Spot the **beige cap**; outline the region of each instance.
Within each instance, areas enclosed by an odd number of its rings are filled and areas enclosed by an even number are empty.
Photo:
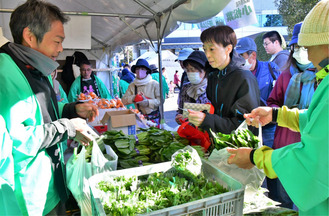
[[[298,45],[303,46],[313,46],[320,45],[329,44],[329,0],[322,0],[315,5],[312,10],[308,13],[303,22],[300,33],[298,37]]]

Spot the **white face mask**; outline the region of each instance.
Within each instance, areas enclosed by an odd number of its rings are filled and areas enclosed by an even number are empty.
[[[252,66],[251,62],[250,64],[248,60],[250,59],[248,58],[249,59],[245,59],[245,63],[244,67],[248,70],[250,70],[250,69]]]
[[[192,84],[199,84],[201,82],[203,78],[200,77],[200,73],[198,72],[187,72],[187,76],[189,80]]]
[[[306,50],[300,49],[299,50],[294,52],[293,55],[293,56],[299,64],[303,64],[302,65],[311,63],[312,62],[308,60],[308,54]]]

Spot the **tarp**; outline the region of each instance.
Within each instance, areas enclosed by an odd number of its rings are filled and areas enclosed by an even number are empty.
[[[109,48],[112,52],[123,46],[134,44],[143,40],[152,41],[156,41],[160,38],[162,38],[179,27],[180,22],[200,22],[216,15],[228,4],[230,0],[155,0],[69,0],[45,0],[57,6],[69,15],[91,16],[91,49],[98,49]],[[24,1],[20,0],[0,0],[0,27],[3,27],[4,36],[12,41],[12,38],[9,27],[10,12]]]

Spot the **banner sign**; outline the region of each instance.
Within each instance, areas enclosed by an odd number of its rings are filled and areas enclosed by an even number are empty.
[[[256,17],[256,13],[254,7],[253,1],[251,0],[231,0],[229,4],[223,9],[224,18],[227,25],[234,29],[240,28],[246,26],[254,24],[258,22]]]

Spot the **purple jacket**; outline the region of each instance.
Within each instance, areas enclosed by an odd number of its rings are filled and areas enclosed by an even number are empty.
[[[288,86],[291,77],[290,69],[285,69],[278,78],[276,83],[267,101],[267,105],[271,107],[281,107],[284,105],[284,101],[286,90]],[[299,142],[301,141],[301,137],[299,132],[295,132],[287,128],[278,126],[277,125],[276,130],[274,136],[273,149],[277,149],[288,145],[294,143]]]

